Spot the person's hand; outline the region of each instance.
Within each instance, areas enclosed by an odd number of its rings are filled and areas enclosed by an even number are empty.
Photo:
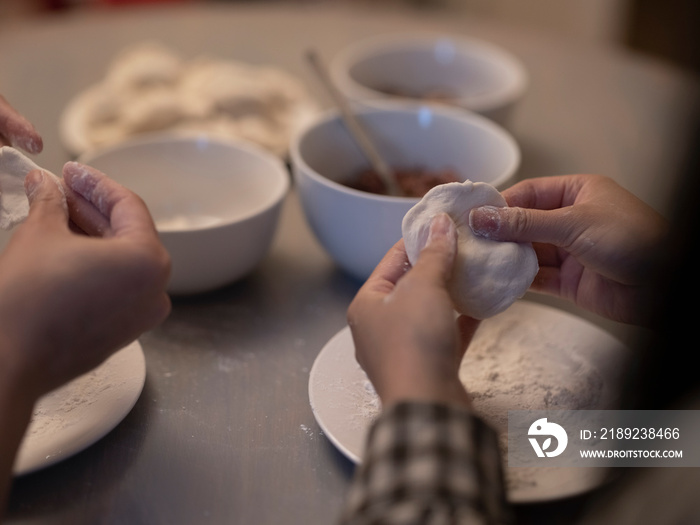
[[[0,520],[14,458],[30,419],[34,404],[40,396],[95,367],[115,352],[164,319],[170,311],[170,301],[166,293],[170,267],[168,254],[160,243],[150,215],[141,199],[94,169],[69,162],[63,169],[64,181],[40,169],[30,172],[24,181],[30,204],[29,217],[17,229],[0,256],[0,429]],[[75,230],[95,234],[101,238],[77,234]]]
[[[457,319],[446,286],[456,254],[456,230],[454,224],[446,214],[440,214],[432,223],[428,243],[411,269],[401,240],[389,251],[359,291],[348,309],[348,320],[352,333],[358,361],[367,374],[385,407],[397,402],[406,400],[440,402],[469,405],[469,398],[459,378],[459,367],[466,348],[479,322],[463,316]]]
[[[35,154],[41,152],[43,148],[43,142],[41,137],[29,121],[12,107],[2,95],[0,95],[0,146],[7,145],[21,148],[29,153]]]
[[[171,309],[166,287],[169,276],[169,257],[160,242],[148,211],[141,199],[94,169],[75,163],[67,163],[63,170],[65,189],[58,178],[40,170],[31,171],[24,182],[30,205],[29,217],[17,229],[0,258],[0,358],[16,377],[21,378],[24,392],[35,398],[98,365],[112,353],[164,319]],[[69,207],[72,221],[83,231],[100,234],[101,238],[75,234],[68,226]]]
[[[470,223],[474,233],[492,239],[504,241],[532,242],[537,252],[540,269],[531,289],[570,300],[580,307],[614,320],[629,323],[646,324],[649,304],[652,299],[654,273],[667,231],[667,222],[660,214],[609,178],[596,175],[572,175],[524,180],[503,192],[509,208],[482,207],[471,210]]]

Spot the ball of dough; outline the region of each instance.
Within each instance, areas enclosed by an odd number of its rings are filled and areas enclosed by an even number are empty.
[[[494,187],[486,183],[466,181],[462,183],[448,183],[437,186],[429,191],[403,218],[402,232],[409,261],[414,265],[427,241],[432,218],[442,212],[447,213],[456,224],[458,236],[457,254],[453,274],[450,281],[450,294],[457,311],[477,319],[484,319],[502,312],[526,292],[538,271],[537,257],[531,244],[496,241],[474,235],[469,224],[470,209],[486,205],[501,207],[507,206],[506,201]]]
[[[120,91],[138,91],[147,87],[175,84],[178,80],[183,66],[180,58],[168,48],[155,41],[149,41],[130,46],[124,49],[114,58],[109,66],[106,76],[106,82]]]

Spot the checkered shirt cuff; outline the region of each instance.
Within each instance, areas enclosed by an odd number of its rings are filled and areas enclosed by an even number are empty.
[[[501,463],[496,433],[474,414],[463,408],[438,404],[407,402],[393,406],[383,413],[371,428],[362,465],[358,469],[350,489],[341,521],[342,525],[395,524],[498,524],[511,523],[510,511],[506,502]]]

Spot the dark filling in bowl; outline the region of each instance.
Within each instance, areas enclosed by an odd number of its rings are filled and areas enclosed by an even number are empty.
[[[444,169],[440,171],[420,168],[394,168],[394,173],[398,184],[405,196],[421,198],[432,188],[441,184],[453,182],[461,182],[454,170]],[[368,169],[359,173],[343,184],[349,187],[358,190],[381,195],[387,195],[385,186],[379,175],[373,169]]]

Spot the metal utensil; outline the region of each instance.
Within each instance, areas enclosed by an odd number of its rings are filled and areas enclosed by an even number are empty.
[[[368,135],[355,116],[345,98],[338,90],[327,73],[317,54],[314,50],[309,50],[306,57],[340,110],[343,120],[354,139],[369,161],[373,168],[380,177],[390,195],[402,196],[403,192],[396,181],[394,173],[378,152]]]

